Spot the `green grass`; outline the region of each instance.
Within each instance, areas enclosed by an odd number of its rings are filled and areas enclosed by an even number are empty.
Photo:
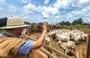
[[[73,28],[71,29],[78,29],[85,32],[85,33],[90,34],[90,26],[88,25],[75,25],[71,27]]]

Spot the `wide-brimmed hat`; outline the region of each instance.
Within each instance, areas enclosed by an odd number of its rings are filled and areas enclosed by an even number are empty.
[[[7,29],[18,28],[30,26],[31,25],[25,24],[25,23],[24,19],[20,17],[14,16],[13,17],[9,17],[3,18],[0,19],[0,29]]]

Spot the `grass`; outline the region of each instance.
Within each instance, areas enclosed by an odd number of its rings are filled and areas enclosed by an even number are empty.
[[[82,31],[88,34],[90,34],[90,25],[70,25],[69,28],[70,29],[72,30],[77,29]]]

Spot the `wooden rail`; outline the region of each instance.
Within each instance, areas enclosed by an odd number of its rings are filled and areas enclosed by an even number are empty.
[[[73,58],[61,52],[62,51],[57,50],[49,46],[47,46],[47,45],[43,44],[43,46],[39,49],[48,56],[48,58]],[[90,34],[88,38],[87,43],[88,43],[87,57],[86,58],[90,58]],[[27,55],[22,57],[20,56],[16,57],[16,58],[20,58],[20,57],[22,58],[30,58],[29,55]],[[48,51],[48,50],[50,50]],[[53,53],[55,53],[53,54]],[[54,54],[56,54],[54,55]],[[49,51],[50,51],[50,52]]]
[[[49,52],[43,48],[41,48],[41,52],[42,50],[46,55],[47,53],[48,58],[55,58],[57,57],[53,55]]]
[[[61,57],[61,58],[73,58],[67,55],[66,55],[60,51],[53,48],[52,47],[48,46],[47,45],[43,44],[43,46],[44,48],[41,47],[41,49],[40,49],[42,52],[44,52],[49,58],[58,58],[59,57],[60,58]],[[50,53],[49,51],[46,50],[46,49],[49,49],[51,52],[53,52],[58,55],[56,56]],[[35,40],[34,40],[35,41]],[[46,49],[45,48],[46,48]],[[57,56],[58,56],[58,57]]]
[[[44,48],[48,49],[52,52],[56,53],[59,57],[64,58],[73,58],[71,57],[67,55],[66,55],[60,51],[57,50],[48,46],[44,44],[43,43]],[[51,56],[50,54],[49,56]]]

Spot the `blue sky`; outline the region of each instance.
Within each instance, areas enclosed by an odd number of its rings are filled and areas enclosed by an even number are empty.
[[[72,22],[72,21],[81,17],[82,19],[83,17],[84,22],[86,22],[90,23],[90,0],[0,0],[0,17],[16,16],[21,16],[19,17],[25,18],[26,21],[33,22],[39,22],[48,21],[50,23],[55,23],[63,21],[68,21]]]

